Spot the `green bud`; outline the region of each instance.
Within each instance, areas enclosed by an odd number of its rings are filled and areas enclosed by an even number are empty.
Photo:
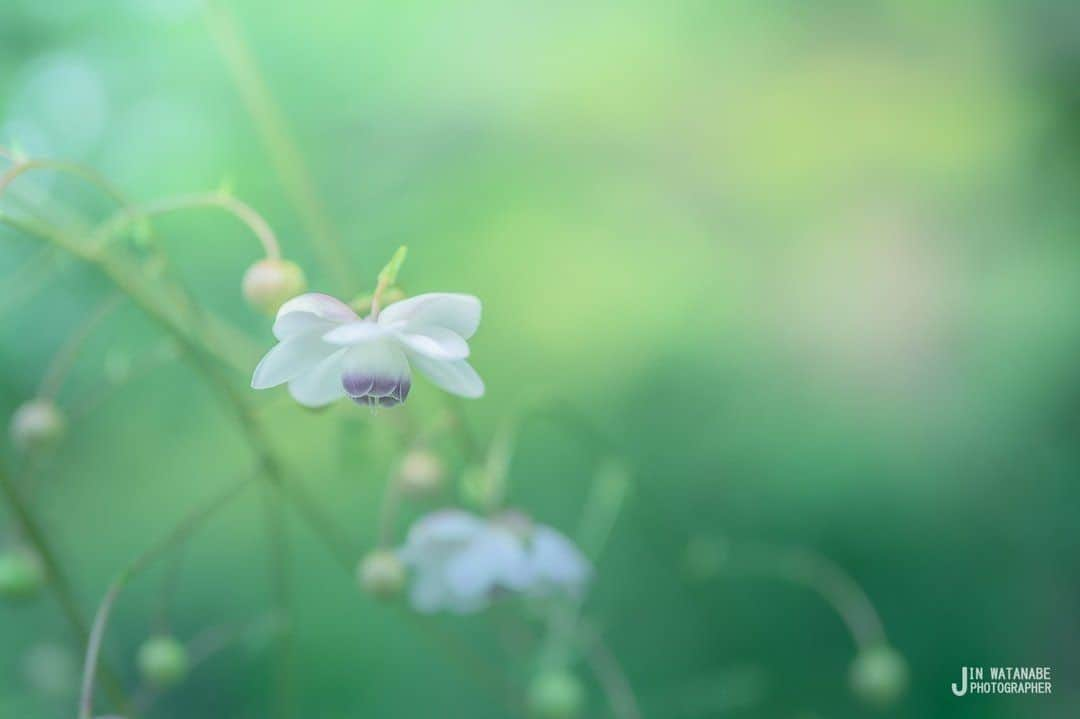
[[[851,665],[849,677],[852,692],[867,704],[878,707],[886,707],[898,700],[906,690],[908,682],[908,666],[902,655],[890,646],[883,644],[860,651]]]
[[[25,601],[33,598],[39,594],[45,582],[46,577],[44,569],[38,557],[28,549],[18,548],[8,550],[0,555],[0,598],[13,602]]]
[[[189,669],[189,660],[187,650],[176,638],[166,635],[159,635],[146,640],[139,649],[137,656],[137,665],[142,678],[156,688],[163,689],[177,685],[185,679]]]
[[[533,679],[528,689],[527,701],[530,715],[538,719],[572,719],[580,715],[585,702],[585,691],[581,682],[573,674],[566,671],[555,670],[542,672]]]
[[[16,446],[25,450],[41,449],[54,443],[65,433],[66,421],[62,412],[52,400],[44,398],[35,398],[24,403],[16,409],[11,422],[11,437]]]
[[[427,449],[413,449],[408,452],[403,459],[397,474],[397,484],[402,493],[411,497],[425,497],[433,495],[441,489],[446,472],[445,465],[438,455]]]
[[[402,591],[406,580],[406,574],[404,565],[394,552],[387,550],[375,550],[367,555],[362,559],[357,571],[358,582],[364,591],[379,599],[386,600],[394,598]]]
[[[407,247],[403,245],[399,247],[390,260],[379,273],[377,280],[378,284],[384,287],[388,287],[394,284],[407,255]]]
[[[273,315],[284,302],[303,293],[307,286],[305,275],[298,265],[290,261],[274,258],[267,258],[254,263],[245,273],[242,283],[244,297],[252,306],[268,315]]]

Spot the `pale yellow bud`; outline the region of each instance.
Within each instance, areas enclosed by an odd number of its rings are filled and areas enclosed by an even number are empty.
[[[276,258],[267,258],[254,263],[245,273],[242,283],[244,297],[255,308],[267,314],[273,315],[284,302],[304,292],[307,286],[306,279],[301,268],[293,262]]]
[[[436,493],[441,489],[446,473],[445,465],[438,455],[428,449],[413,449],[406,454],[402,462],[397,475],[397,483],[402,493],[412,497],[425,497]]]

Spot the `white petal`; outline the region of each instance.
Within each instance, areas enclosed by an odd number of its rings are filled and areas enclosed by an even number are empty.
[[[410,603],[416,611],[427,614],[436,612],[444,608],[448,608],[449,600],[449,593],[440,573],[433,572],[420,572],[415,575],[410,591]]]
[[[550,527],[539,526],[534,529],[530,548],[532,565],[538,580],[542,583],[550,583],[575,592],[584,585],[591,573],[591,567],[587,559],[573,543],[563,535]]]
[[[449,392],[468,398],[476,398],[484,395],[484,383],[472,367],[465,360],[445,361],[432,359],[415,352],[411,352],[409,358],[416,368],[431,380],[437,386]]]
[[[351,322],[357,319],[355,312],[344,303],[328,295],[317,293],[308,293],[289,300],[279,308],[273,328],[274,335],[281,341],[320,329],[324,331],[337,324]]]
[[[319,339],[299,338],[282,342],[273,347],[261,360],[254,371],[251,386],[256,389],[264,389],[281,384],[313,368],[335,350],[334,346],[323,343]]]
[[[447,509],[430,513],[413,524],[408,533],[405,547],[400,553],[403,561],[409,565],[416,565],[429,560],[442,560],[450,549],[455,551],[469,543],[476,534],[483,529],[483,522],[469,513],[455,509]]]
[[[476,296],[453,293],[429,293],[416,296],[390,305],[381,311],[378,321],[383,324],[405,323],[407,331],[411,331],[411,326],[436,326],[451,330],[467,340],[475,333],[481,318],[481,302]]]
[[[341,380],[341,363],[347,349],[339,349],[324,359],[310,371],[295,378],[288,385],[290,394],[301,404],[310,407],[321,407],[345,396]]]
[[[321,336],[324,341],[337,345],[351,345],[366,342],[383,337],[389,334],[389,330],[383,326],[368,320],[359,320],[336,326]]]
[[[469,348],[467,342],[459,335],[451,330],[440,327],[430,326],[411,329],[407,332],[396,333],[399,341],[412,351],[437,360],[454,360],[465,359],[469,354]]]

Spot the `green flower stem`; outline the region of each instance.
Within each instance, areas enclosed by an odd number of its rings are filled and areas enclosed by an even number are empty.
[[[208,501],[188,514],[163,538],[146,550],[117,575],[109,587],[97,611],[87,644],[79,704],[79,719],[91,719],[93,707],[93,690],[104,636],[112,609],[120,593],[127,584],[155,561],[158,557],[187,540],[195,531],[245,489],[251,480],[251,476],[235,481]]]
[[[225,60],[234,81],[269,153],[290,200],[299,212],[315,245],[320,262],[343,296],[351,295],[346,269],[350,263],[340,238],[318,196],[315,185],[302,154],[288,131],[285,121],[258,68],[257,64],[230,11],[220,3],[211,0],[206,3],[205,16],[212,36]]]
[[[38,396],[50,399],[55,398],[71,370],[81,348],[99,324],[118,308],[122,299],[122,295],[114,294],[102,300],[91,314],[81,324],[51,361],[39,385]]]
[[[42,563],[48,576],[48,586],[56,598],[68,622],[82,643],[87,643],[89,638],[88,628],[66,574],[62,568],[38,521],[7,473],[0,466],[0,487],[25,540],[31,545]],[[109,666],[103,663],[102,674],[106,691],[112,704],[121,711],[125,709],[127,700],[117,678],[117,673]]]
[[[52,170],[80,178],[96,186],[119,205],[123,206],[127,204],[122,194],[102,176],[93,170],[80,165],[64,161],[35,158],[16,162],[0,178],[0,195],[1,197],[13,181],[21,175],[33,170],[43,169]]]
[[[180,196],[140,206],[123,205],[121,210],[103,224],[94,233],[90,245],[106,244],[115,236],[135,222],[153,217],[191,209],[206,208],[217,208],[231,214],[247,226],[259,241],[267,258],[279,259],[281,255],[279,243],[275,234],[262,215],[245,203],[222,192],[207,192]]]
[[[134,280],[123,265],[73,240],[50,226],[0,213],[0,221],[29,235],[55,245],[97,269],[138,307],[175,339],[181,350],[234,417],[251,447],[266,480],[290,499],[308,524],[342,566],[351,572],[355,556],[351,543],[299,484],[286,479],[282,467],[270,451],[268,442],[250,406],[236,391],[205,348],[178,320],[156,304],[145,289]]]
[[[590,667],[607,696],[608,702],[616,719],[641,719],[641,713],[632,687],[615,655],[606,644],[600,634],[590,625],[582,621],[578,624],[583,634],[586,646],[585,657]]]
[[[728,564],[732,569],[750,574],[778,579],[802,586],[817,594],[835,610],[850,632],[857,646],[862,649],[885,643],[886,635],[882,621],[868,596],[857,583],[838,565],[825,557],[805,549],[780,547],[763,544],[744,544],[730,547]]]

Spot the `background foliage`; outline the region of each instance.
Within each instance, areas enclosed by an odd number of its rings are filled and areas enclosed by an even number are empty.
[[[912,691],[887,717],[1073,717],[1079,704],[1077,551],[1080,262],[1077,159],[1080,154],[1080,13],[1069,2],[654,2],[274,3],[245,0],[230,4],[313,174],[318,197],[347,243],[351,292],[364,291],[397,245],[411,246],[401,283],[410,291],[468,291],[485,300],[484,324],[471,346],[489,395],[463,406],[480,438],[537,397],[564,399],[604,429],[634,472],[634,492],[601,565],[589,602],[652,717],[850,717],[866,715],[846,687],[853,644],[838,619],[812,593],[764,579],[688,574],[684,552],[694,536],[766,540],[810,547],[838,561],[866,588],[912,670]],[[228,184],[269,219],[316,289],[335,290],[211,38],[198,4],[188,0],[10,1],[0,6],[0,143],[94,166],[139,202]],[[89,611],[112,575],[191,506],[251,463],[230,419],[185,366],[174,361],[123,387],[71,430],[37,486],[35,501]],[[297,701],[305,717],[502,715],[399,615],[365,598],[294,521]],[[380,491],[395,458],[391,415],[345,405],[320,415],[299,411],[276,395],[257,398],[284,455],[360,543],[373,543]],[[60,261],[41,283],[25,281],[38,244],[0,228],[0,408],[6,416],[36,388],[44,365],[107,291],[97,275]],[[269,602],[265,540],[257,501],[233,506],[191,544],[171,604],[178,633],[263,615]],[[258,248],[230,218],[199,212],[164,219],[158,226],[193,293],[251,336],[251,364],[270,342],[268,323],[241,302],[239,280]],[[528,422],[512,466],[511,500],[546,522],[574,532],[597,458],[596,440],[572,423]],[[245,644],[216,658],[158,706],[157,716],[264,716],[270,699],[268,656]],[[71,642],[54,604],[0,608],[0,716],[71,716],[74,703],[31,690],[26,656],[40,642]],[[161,333],[124,306],[93,336],[59,399],[72,407],[104,384],[107,368],[155,352]],[[962,664],[1050,665],[1056,674],[1053,696],[957,700],[947,691]],[[110,636],[109,653],[130,673],[134,648],[153,626],[163,589],[159,571],[126,594]],[[57,196],[95,218],[111,210],[91,189],[44,173],[16,184],[25,200],[48,208]],[[443,623],[484,651],[501,651],[496,634],[482,617]],[[443,405],[432,387],[419,385],[410,401],[434,417]]]

